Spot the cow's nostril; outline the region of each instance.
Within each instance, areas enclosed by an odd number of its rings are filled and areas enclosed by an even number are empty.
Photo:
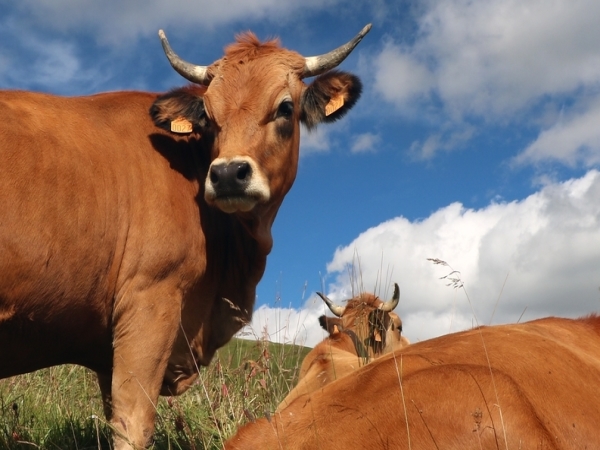
[[[216,170],[213,169],[215,168],[211,168],[209,176],[210,176],[210,180],[213,184],[217,184],[219,180],[219,177]]]
[[[246,180],[251,174],[251,168],[249,163],[245,162],[239,164],[237,172],[237,179],[241,181]]]

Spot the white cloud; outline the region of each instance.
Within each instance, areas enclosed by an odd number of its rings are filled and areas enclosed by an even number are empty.
[[[300,11],[313,8],[322,8],[336,3],[337,0],[312,0],[283,2],[275,0],[233,0],[213,1],[203,0],[192,2],[185,0],[160,1],[130,0],[125,2],[118,0],[54,0],[50,2],[40,2],[36,0],[23,0],[17,5],[23,14],[33,21],[47,28],[51,28],[64,32],[85,29],[95,29],[100,42],[115,45],[122,44],[123,41],[153,34],[160,28],[191,26],[213,29],[224,24],[243,19],[267,19],[271,20],[289,18]]]
[[[600,171],[591,171],[581,178],[547,185],[538,192],[522,200],[508,203],[493,203],[479,210],[465,209],[460,203],[454,203],[438,210],[422,221],[412,222],[400,216],[367,230],[346,246],[338,248],[327,267],[329,280],[328,293],[337,301],[350,297],[353,291],[366,290],[385,296],[390,295],[392,283],[397,282],[401,288],[401,301],[396,311],[402,316],[406,336],[415,341],[470,327],[475,324],[503,323],[536,318],[551,315],[573,317],[597,311],[600,306]],[[322,338],[316,319],[323,311],[322,305],[309,304],[301,311],[293,311],[294,333],[303,327],[307,329],[307,342],[312,345]],[[457,270],[466,290],[454,289],[446,277],[453,270]],[[452,267],[433,264],[428,258],[440,258]],[[265,316],[259,308],[258,317]],[[354,272],[347,270],[354,264]]]
[[[300,151],[301,156],[305,156],[309,154],[327,152],[331,149],[330,136],[330,128],[324,125],[310,131],[303,127],[301,128]]]
[[[431,1],[430,6],[418,20],[419,33],[414,43],[408,47],[388,43],[375,59],[377,70],[376,87],[383,96],[402,107],[416,95],[434,94],[439,96],[449,111],[462,114],[491,115],[511,114],[540,100],[540,96],[570,93],[582,87],[597,85],[600,79],[600,30],[597,19],[600,15],[600,4],[594,0],[559,0],[551,2],[540,2],[536,0],[493,0],[481,2],[463,0]]]
[[[423,141],[414,141],[410,147],[410,153],[417,159],[427,160],[432,158],[441,151],[448,151],[453,150],[467,143],[475,133],[475,127],[466,124],[460,126],[450,126],[448,131],[437,132],[429,136]]]
[[[254,311],[251,324],[242,329],[237,337],[252,339],[265,339],[271,341],[312,347],[322,340],[326,335],[325,331],[321,328],[318,322],[318,317],[329,311],[319,297],[313,295],[304,305],[301,310],[263,305]]]
[[[365,133],[353,137],[352,141],[351,152],[354,153],[372,153],[377,151],[377,146],[381,143],[381,138],[379,135],[371,133]]]
[[[33,33],[22,33],[18,26],[12,21],[0,22],[0,37],[11,42],[11,39],[17,39],[19,43],[0,48],[0,83],[5,87],[31,88],[49,90],[60,92],[71,90],[76,86],[84,86],[87,91],[93,90],[95,85],[103,81],[106,77],[97,67],[93,70],[82,67],[77,46],[72,40],[56,38],[40,37]]]
[[[597,133],[591,127],[598,114],[600,75],[600,3],[595,0],[557,0],[550,2],[534,0],[491,0],[474,2],[469,0],[432,0],[419,10],[421,14],[416,17],[417,33],[413,41],[402,43],[389,41],[373,59],[375,91],[405,115],[422,120],[450,121],[460,127],[465,122],[484,121],[497,123],[540,126],[540,111],[550,119],[552,111],[563,110],[571,117],[568,123],[544,124],[546,130],[526,151],[521,161],[530,162],[551,158],[572,164],[574,159],[595,165],[600,159],[600,146]],[[423,154],[434,154],[439,145],[436,135],[419,144]],[[589,110],[582,109],[582,105],[588,105]]]
[[[431,91],[435,86],[434,74],[420,61],[417,55],[412,54],[411,49],[394,45],[388,42],[374,60],[375,80],[375,89],[385,98],[405,110],[410,110],[415,99],[422,97],[429,97]]]
[[[589,166],[600,163],[600,97],[594,100],[591,105],[585,105],[584,111],[578,111],[566,117],[562,117],[551,127],[541,132],[537,139],[532,143],[520,154],[513,161],[518,164],[535,163],[549,159],[559,161],[572,166],[580,162]]]

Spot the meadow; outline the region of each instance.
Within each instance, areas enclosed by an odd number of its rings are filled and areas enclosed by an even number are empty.
[[[219,350],[210,366],[200,369],[198,380],[186,393],[178,397],[161,397],[157,406],[157,414],[154,450],[188,450],[221,449],[224,441],[233,434],[240,425],[271,413],[296,382],[300,365],[309,348],[272,343],[262,340],[233,339],[229,344]],[[0,380],[0,450],[24,449],[69,450],[111,449],[110,426],[104,418],[100,394],[94,373],[80,366],[62,365],[11,378]]]

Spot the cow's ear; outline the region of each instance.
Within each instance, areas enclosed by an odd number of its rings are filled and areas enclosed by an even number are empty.
[[[330,335],[338,332],[343,329],[342,324],[342,320],[339,318],[328,317],[323,315],[319,317],[319,322],[322,328],[326,330]]]
[[[191,86],[180,88],[158,97],[151,107],[149,113],[156,126],[176,134],[189,134],[193,132],[202,134],[209,127],[209,122],[206,114],[202,95],[206,89],[200,87]]]
[[[322,122],[332,122],[344,116],[354,105],[359,98],[362,90],[362,84],[359,78],[352,74],[338,71],[331,71],[317,77],[305,90],[302,97],[302,106],[301,120],[309,130]]]

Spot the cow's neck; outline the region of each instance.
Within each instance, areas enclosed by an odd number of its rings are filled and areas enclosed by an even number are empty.
[[[210,325],[207,353],[209,354],[230,340],[235,333],[250,321],[254,305],[257,285],[265,270],[267,256],[271,249],[272,243],[270,230],[273,218],[267,217],[229,215],[211,208],[211,214],[202,214],[206,236],[210,236],[206,242],[207,255],[206,280],[212,286],[213,302],[210,323],[219,325],[214,327]]]

